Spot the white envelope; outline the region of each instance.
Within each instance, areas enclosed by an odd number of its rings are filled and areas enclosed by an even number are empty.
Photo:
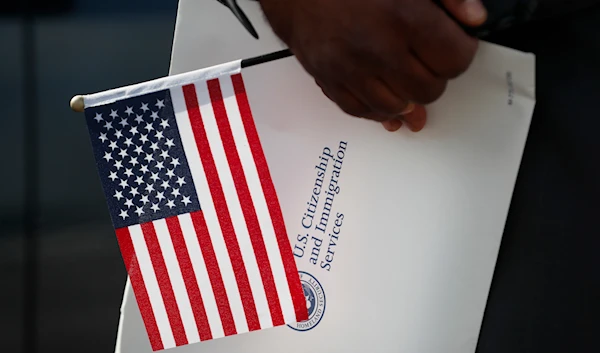
[[[324,97],[313,81],[292,57],[242,70],[252,110],[281,205],[292,247],[300,257],[296,258],[311,315],[309,322],[224,338],[168,350],[173,352],[224,353],[296,353],[304,352],[341,353],[357,352],[386,353],[474,353],[510,201],[534,106],[534,56],[483,43],[471,69],[463,76],[450,84],[442,99],[428,107],[430,121],[422,132],[415,134],[404,128],[396,133],[386,132],[379,124],[347,116]],[[264,22],[258,6],[253,3],[241,2],[261,35],[261,41],[253,40],[228,11],[215,1],[180,0],[170,73],[179,73],[265,53],[283,48]],[[116,352],[131,353],[152,352],[131,288],[128,282],[123,302]],[[317,229],[325,210],[328,217],[324,232]],[[320,169],[321,157],[328,159],[326,172],[321,176]],[[320,195],[314,195],[313,189],[322,183]],[[313,215],[312,229],[303,227]]]

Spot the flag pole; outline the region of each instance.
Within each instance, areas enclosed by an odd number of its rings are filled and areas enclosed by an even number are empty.
[[[292,52],[288,49],[282,50],[245,59],[241,60],[241,68],[245,68],[254,66],[265,63],[270,62],[289,57],[293,56]],[[76,95],[71,99],[70,104],[71,109],[75,112],[79,113],[84,111],[85,109],[84,99],[82,95]]]
[[[253,66],[273,61],[293,56],[292,52],[288,49],[282,50],[266,54],[250,58],[244,59],[241,62],[241,67],[244,68]]]

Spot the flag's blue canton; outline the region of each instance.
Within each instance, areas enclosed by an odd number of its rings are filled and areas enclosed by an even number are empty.
[[[132,98],[101,106],[87,109],[85,113],[100,176],[115,229],[200,210],[200,206],[182,144],[175,117],[169,90],[159,92]]]

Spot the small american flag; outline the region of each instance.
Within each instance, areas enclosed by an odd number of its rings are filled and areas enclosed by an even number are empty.
[[[85,113],[100,176],[122,254],[153,351],[307,320],[308,314],[297,270],[277,197],[254,123],[241,74],[236,73],[130,97],[87,108]]]

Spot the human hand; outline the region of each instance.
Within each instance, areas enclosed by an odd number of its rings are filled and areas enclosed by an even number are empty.
[[[398,130],[404,121],[412,131],[419,131],[424,127],[426,119],[425,105],[438,99],[444,91],[448,81],[462,74],[469,66],[477,50],[477,40],[469,36],[438,5],[426,0],[261,0],[261,6],[275,33],[285,42],[308,73],[312,76],[326,95],[348,114],[381,122],[389,130]],[[485,13],[473,17],[473,4],[480,4],[478,0],[443,0],[444,6],[458,19],[474,26],[485,21]]]

